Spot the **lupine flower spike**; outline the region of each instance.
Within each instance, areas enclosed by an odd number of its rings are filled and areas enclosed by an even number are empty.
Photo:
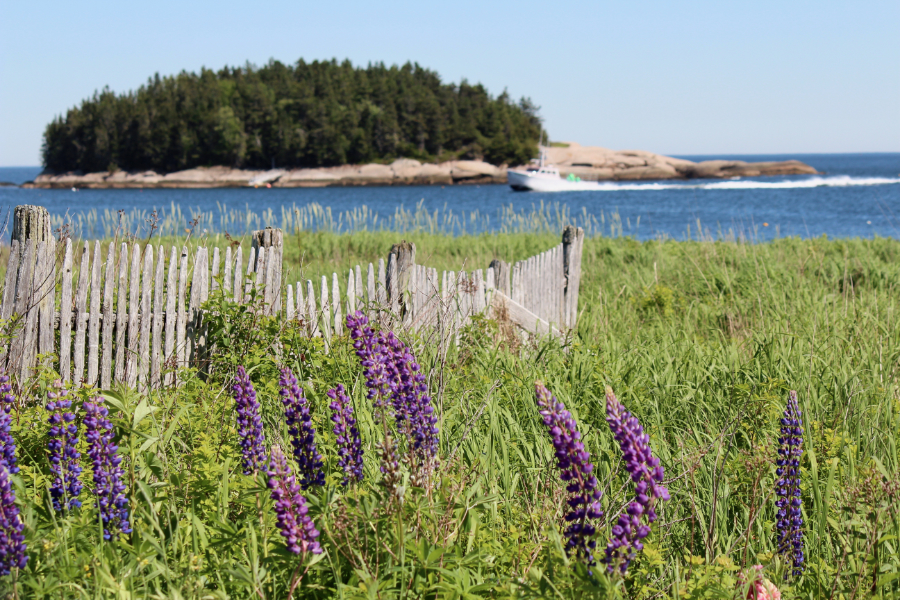
[[[381,337],[376,334],[372,328],[368,326],[368,319],[360,310],[353,315],[347,315],[346,324],[354,343],[354,348],[363,368],[368,390],[367,398],[372,401],[376,422],[380,424],[383,430],[383,439],[377,446],[381,464],[380,469],[383,475],[381,483],[397,502],[402,502],[404,491],[402,487],[396,448],[389,425],[389,418],[393,415],[394,409],[389,400],[391,391],[389,374],[386,362],[387,353]]]
[[[286,458],[280,446],[272,446],[268,477],[268,486],[271,491],[271,497],[275,502],[275,508],[277,523],[289,551],[295,554],[307,553],[322,554],[322,549],[317,539],[319,533],[308,513],[307,501],[300,493],[300,487],[297,483]]]
[[[790,557],[792,564],[792,574],[796,576],[801,574],[804,569],[804,544],[800,479],[800,458],[802,454],[803,431],[801,410],[798,403],[796,391],[790,391],[789,399],[781,421],[779,444],[779,456],[777,460],[776,505],[777,509],[776,534],[776,545],[778,553]]]
[[[374,330],[368,326],[368,319],[360,310],[353,315],[347,315],[346,324],[352,338],[355,351],[363,368],[368,390],[367,396],[372,402],[378,418],[387,418],[391,408],[388,404],[390,389],[389,375],[385,362],[384,350],[380,341]]]
[[[594,467],[590,460],[590,455],[585,449],[575,421],[562,403],[557,401],[541,382],[535,382],[536,399],[543,422],[550,434],[562,480],[567,483],[566,489],[569,495],[567,502],[571,510],[565,518],[569,524],[564,533],[567,539],[566,551],[569,556],[575,556],[589,566],[595,564],[593,553],[597,542],[592,539],[596,530],[589,520],[600,518],[603,514],[600,503],[602,494],[593,471]]]
[[[12,420],[11,412],[15,402],[15,397],[12,393],[12,387],[9,382],[10,377],[0,370],[0,464],[5,465],[11,474],[15,474],[19,472],[17,465],[15,441],[10,432]]]
[[[58,511],[80,507],[81,503],[78,497],[82,489],[82,485],[79,479],[82,469],[79,463],[80,453],[77,449],[78,439],[78,428],[75,422],[75,415],[71,410],[72,400],[67,398],[68,390],[64,388],[60,380],[54,383],[56,391],[48,391],[46,409],[50,414],[48,421],[50,425],[49,434],[50,440],[47,445],[51,465],[50,469],[54,476],[50,491],[54,509]]]
[[[637,553],[643,549],[643,540],[650,532],[650,525],[658,518],[654,507],[659,500],[665,501],[670,498],[667,489],[661,485],[664,477],[664,471],[657,458],[652,455],[648,437],[635,417],[629,413],[614,395],[611,388],[606,387],[606,404],[607,421],[622,451],[626,469],[636,485],[636,497],[618,518],[612,530],[613,536],[607,546],[604,561],[610,574],[618,568],[623,575]],[[646,524],[642,523],[642,518],[646,518]]]
[[[353,413],[353,408],[349,398],[346,394],[343,385],[338,384],[336,388],[328,390],[327,395],[333,400],[330,404],[334,426],[333,431],[336,437],[339,457],[339,465],[345,474],[342,484],[346,486],[351,482],[360,482],[363,478],[363,453],[359,431]]]
[[[396,462],[398,445],[391,441],[387,424],[390,417],[394,417],[398,431],[406,437],[408,450],[405,460],[409,465],[412,484],[424,486],[437,465],[438,435],[437,420],[427,392],[424,375],[410,350],[391,333],[376,333],[368,324],[368,318],[359,310],[353,315],[348,315],[346,323],[365,374],[368,390],[368,397],[373,403],[377,419],[382,423],[385,430],[385,440],[380,449],[382,460],[382,472],[399,480],[399,472],[394,473],[399,466]]]
[[[239,366],[232,387],[236,407],[238,431],[242,453],[244,475],[251,475],[264,468],[266,463],[265,440],[259,409],[260,409],[252,383],[243,366]]]
[[[431,473],[437,466],[438,437],[437,418],[434,413],[424,376],[413,354],[391,331],[384,338],[383,346],[386,353],[386,361],[391,382],[392,403],[397,417],[398,427],[407,437],[409,449],[407,461],[410,467],[412,482],[416,485],[425,485]]]
[[[280,387],[280,392],[291,439],[294,458],[298,466],[298,473],[301,487],[304,491],[313,485],[323,486],[325,482],[322,457],[317,450],[315,440],[315,430],[312,426],[308,403],[295,377],[290,369],[285,368],[281,370]]]
[[[24,568],[28,560],[23,531],[24,525],[21,519],[18,508],[15,503],[15,493],[12,487],[9,469],[5,464],[0,463],[0,576],[9,575],[13,568]]]
[[[84,422],[85,438],[88,443],[88,455],[92,461],[94,489],[104,531],[104,539],[113,540],[121,534],[131,533],[129,520],[128,499],[123,493],[126,489],[118,448],[113,442],[114,433],[112,425],[108,418],[108,410],[103,404],[102,398],[96,397],[91,401],[85,402],[83,406],[85,413]]]

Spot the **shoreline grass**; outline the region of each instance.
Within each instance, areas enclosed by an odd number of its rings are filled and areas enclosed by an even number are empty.
[[[896,453],[900,426],[900,295],[900,242],[891,239],[843,240],[786,238],[759,244],[722,241],[650,241],[594,236],[585,240],[578,332],[568,350],[550,341],[511,341],[493,322],[479,321],[465,333],[460,348],[445,356],[423,340],[409,339],[430,382],[441,432],[442,482],[432,499],[410,493],[410,511],[401,523],[373,516],[379,478],[373,420],[349,340],[337,340],[327,356],[312,343],[296,341],[296,369],[310,400],[321,451],[330,466],[336,461],[324,391],[342,381],[353,398],[366,447],[366,487],[346,494],[333,484],[309,496],[327,555],[304,578],[303,597],[629,597],[733,597],[739,570],[761,563],[786,598],[891,598],[900,593],[900,462]],[[22,448],[17,485],[32,562],[18,576],[18,589],[75,596],[283,597],[296,562],[281,552],[272,516],[258,516],[260,482],[241,475],[226,372],[239,361],[251,365],[270,441],[285,440],[270,348],[275,330],[257,324],[241,329],[237,320],[232,333],[219,337],[221,374],[206,381],[190,378],[184,388],[143,396],[119,390],[115,418],[130,471],[136,534],[114,548],[98,543],[88,510],[61,520],[47,510],[43,415],[34,406],[53,374],[36,383],[14,427]],[[628,480],[603,415],[604,388],[608,384],[643,425],[666,471],[666,484],[672,496],[628,577],[591,583],[567,564],[559,546],[563,489],[533,399],[534,380],[541,379],[575,416],[605,494],[597,544],[602,549],[615,516],[628,498]],[[513,261],[558,243],[558,233],[461,236],[383,231],[346,234],[323,232],[286,236],[285,277],[311,278],[383,256],[401,238],[416,242],[421,263],[439,268],[484,267],[494,256]],[[791,388],[798,391],[806,429],[801,479],[808,569],[798,580],[784,581],[784,563],[774,553],[774,462],[779,418]],[[137,421],[140,402],[154,409]]]

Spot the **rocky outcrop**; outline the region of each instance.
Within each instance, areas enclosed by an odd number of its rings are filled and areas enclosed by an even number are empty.
[[[548,162],[558,167],[562,176],[575,175],[584,180],[598,181],[607,180],[648,180],[749,177],[772,175],[817,174],[815,169],[799,161],[766,162],[752,163],[741,161],[713,160],[696,163],[691,161],[638,150],[617,151],[599,147],[585,146],[573,142],[569,143],[558,143],[547,149]]]
[[[201,188],[261,186],[270,187],[299,187],[482,184],[506,183],[506,165],[496,166],[480,161],[463,160],[432,164],[402,157],[389,164],[348,165],[323,168],[277,169],[267,171],[235,169],[226,167],[202,167],[160,175],[153,171],[135,172],[67,173],[57,174],[45,172],[24,187],[59,188]],[[549,163],[558,166],[563,177],[574,175],[586,180],[644,180],[748,177],[766,175],[815,174],[815,169],[798,161],[748,163],[741,161],[712,160],[697,163],[639,150],[615,151],[603,148],[570,143],[558,144],[547,151]]]
[[[153,171],[135,172],[121,171],[83,174],[79,172],[57,174],[45,172],[23,187],[57,188],[201,188],[261,186],[282,187],[371,186],[439,184],[446,185],[473,183],[506,183],[506,166],[496,166],[480,161],[451,161],[438,164],[425,164],[413,159],[401,158],[388,165],[381,164],[349,165],[335,167],[264,171],[235,169],[224,167],[203,167],[161,175]]]

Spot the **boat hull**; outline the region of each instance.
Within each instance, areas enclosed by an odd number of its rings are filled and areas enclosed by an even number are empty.
[[[567,191],[583,191],[599,189],[599,183],[591,181],[571,181],[558,177],[554,177],[539,173],[514,170],[507,170],[508,184],[516,191],[558,192]]]

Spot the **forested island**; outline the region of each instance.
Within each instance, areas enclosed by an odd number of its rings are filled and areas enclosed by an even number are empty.
[[[514,102],[505,91],[495,98],[481,84],[443,83],[437,73],[413,63],[389,67],[380,62],[357,68],[348,61],[298,61],[292,66],[274,60],[259,68],[250,65],[162,77],[157,74],[137,90],[118,95],[106,88],[52,121],[45,130],[42,154],[45,168],[51,172],[149,171],[168,173],[199,167],[222,166],[245,169],[316,167],[369,163],[389,163],[401,156],[429,163],[461,159],[487,162],[494,165],[525,163],[537,153],[540,125],[536,107],[527,97]]]
[[[43,151],[44,173],[23,187],[60,188],[169,188],[258,186],[281,187],[506,183],[506,166],[526,165],[537,155],[542,126],[535,105],[527,97],[514,102],[505,91],[495,98],[481,84],[443,83],[437,73],[413,63],[388,67],[381,63],[356,68],[348,61],[298,61],[293,67],[274,60],[259,69],[251,65],[152,78],[138,90],[117,95],[107,88],[53,120],[45,129]],[[815,169],[797,161],[754,163],[720,160],[697,163],[638,150],[615,150],[572,143],[552,143],[546,155],[564,177],[570,174],[588,180],[640,180],[743,177],[816,173]]]

